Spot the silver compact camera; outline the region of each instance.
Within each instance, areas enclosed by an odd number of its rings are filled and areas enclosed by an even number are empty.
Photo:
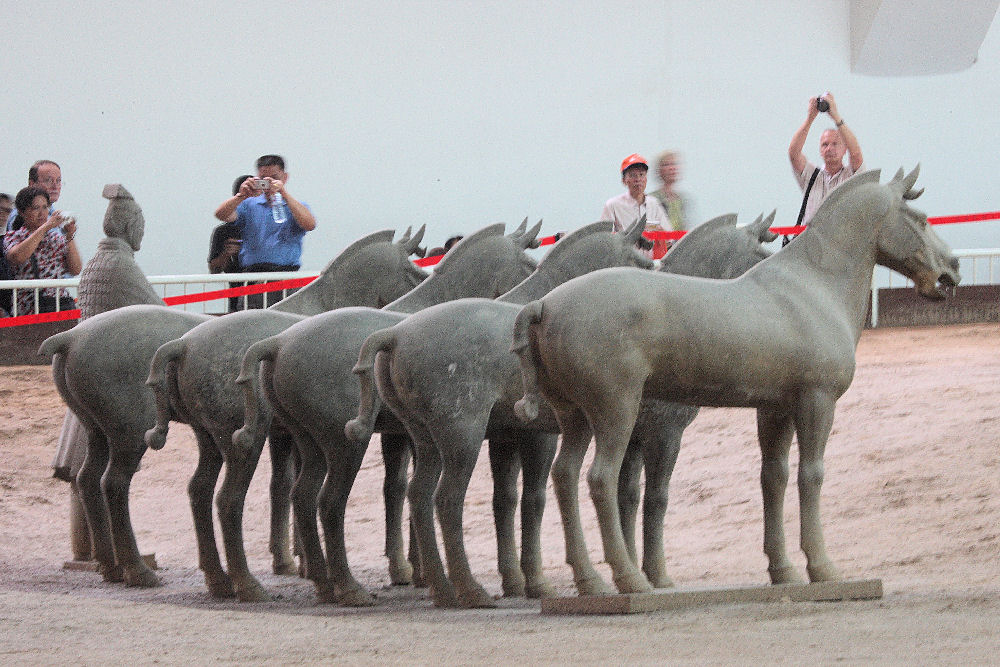
[[[267,179],[259,178],[255,178],[254,181],[254,185],[257,189],[266,190],[270,189],[270,183]]]
[[[62,220],[59,227],[64,230],[67,225],[76,221],[75,214],[70,212],[64,211],[60,211],[59,215]]]

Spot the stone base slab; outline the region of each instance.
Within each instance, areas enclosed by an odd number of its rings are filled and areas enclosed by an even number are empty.
[[[78,560],[64,561],[63,569],[76,571],[99,572],[99,563],[95,560],[82,561]],[[147,566],[153,570],[157,570],[158,567],[154,553],[142,555],[142,559]]]
[[[882,599],[883,589],[881,579],[834,582],[822,582],[807,584],[786,584],[771,586],[733,587],[658,590],[650,593],[624,594],[600,596],[595,595],[549,598],[541,600],[541,613],[549,614],[628,614],[696,607],[717,604],[761,603],[789,601],[832,601]]]

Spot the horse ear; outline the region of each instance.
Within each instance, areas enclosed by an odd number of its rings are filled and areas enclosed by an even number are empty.
[[[902,189],[904,198],[911,199],[915,198],[920,195],[918,194],[908,197],[907,195],[911,192],[920,172],[920,166],[918,164],[911,173],[906,176],[902,181]],[[902,169],[900,169],[900,173],[902,173]]]
[[[770,227],[774,220],[776,215],[776,209],[774,209],[766,218],[762,215],[758,217],[757,221],[752,225],[757,233],[757,238],[761,243],[775,241],[779,235],[771,231]]]
[[[422,248],[419,245],[425,233],[426,225],[421,225],[416,234],[410,239],[406,245],[408,252],[407,254],[415,254],[420,257],[424,257],[426,254],[426,247]],[[409,228],[406,233],[409,234]]]
[[[398,242],[400,245],[404,245],[409,242],[412,228],[412,226],[408,226]]]
[[[537,237],[538,234],[542,225],[542,220],[540,219],[531,229],[527,230],[519,240],[519,245],[523,248],[536,248],[540,246],[540,242]],[[526,224],[528,218],[525,218],[525,222],[522,225]]]

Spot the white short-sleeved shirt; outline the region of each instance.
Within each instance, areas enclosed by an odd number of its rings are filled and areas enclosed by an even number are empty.
[[[838,187],[851,177],[864,170],[864,164],[860,165],[856,172],[848,164],[835,174],[831,175],[822,167],[810,191],[804,215],[801,224],[808,224],[823,201]],[[805,166],[801,172],[796,172],[793,166],[793,171],[800,188],[804,192],[817,165],[807,160]]]

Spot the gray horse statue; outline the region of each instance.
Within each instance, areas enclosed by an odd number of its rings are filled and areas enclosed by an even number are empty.
[[[383,313],[375,307],[410,312],[453,297],[489,293],[520,281],[536,264],[523,250],[535,244],[538,226],[525,232],[526,221],[508,237],[503,235],[504,224],[494,224],[467,237],[447,255],[429,278],[413,290],[387,304],[374,304],[370,307],[341,308],[295,322],[293,326],[265,337],[240,338],[242,345],[226,348],[218,344],[231,338],[201,336],[196,329],[185,336],[186,352],[182,357],[171,352],[151,367],[151,382],[167,358],[176,358],[176,385],[183,396],[199,397],[199,419],[215,425],[216,456],[225,456],[226,475],[217,500],[230,577],[237,571],[241,579],[236,592],[241,601],[269,600],[269,596],[247,569],[242,541],[242,505],[267,432],[271,425],[271,412],[261,393],[243,390],[235,383],[245,351],[259,349],[260,341],[292,338],[304,327],[314,329],[309,336],[314,349],[297,359],[305,368],[299,381],[314,380],[312,388],[302,394],[303,406],[336,401],[336,392],[327,392],[322,370],[326,358],[337,358],[340,335],[334,327],[323,337],[314,328],[357,312]],[[331,583],[318,545],[316,530],[316,487],[305,493],[303,480],[326,468],[315,448],[303,448],[299,419],[288,419],[282,410],[274,410],[277,420],[292,434],[301,456],[301,470],[293,491],[296,525],[304,553],[305,575],[315,583],[320,600],[355,604],[352,588],[345,591]],[[200,469],[191,482],[192,504],[204,504],[207,511],[198,529],[205,541],[211,536],[211,494],[215,480]],[[200,390],[214,367],[215,387],[209,391]]]
[[[537,416],[541,392],[555,412],[564,437],[552,473],[564,527],[567,557],[581,594],[612,593],[590,562],[580,522],[577,487],[584,454],[593,433],[597,449],[588,480],[600,525],[605,555],[619,593],[650,591],[650,583],[629,556],[619,522],[616,491],[622,461],[643,396],[697,405],[757,408],[764,518],[764,546],[771,582],[777,584],[799,581],[786,552],[783,524],[783,501],[788,479],[788,458],[793,432],[798,438],[801,539],[810,582],[838,580],[840,576],[825,548],[820,518],[820,490],[823,479],[823,453],[831,429],[836,401],[849,388],[855,368],[855,350],[864,324],[874,266],[880,263],[912,279],[919,294],[930,299],[944,299],[943,288],[959,283],[958,262],[928,224],[926,215],[907,205],[922,192],[913,190],[919,169],[904,177],[901,169],[888,184],[879,185],[879,170],[861,173],[840,187],[822,205],[806,231],[787,247],[735,279],[721,281],[611,268],[570,281],[521,309],[515,324],[513,349],[520,357],[524,395],[515,408],[526,421]]]
[[[154,392],[145,386],[154,352],[164,343],[179,338],[196,326],[217,318],[154,305],[133,305],[98,315],[44,341],[39,352],[53,358],[53,373],[59,393],[86,427],[89,443],[78,481],[94,541],[94,556],[106,581],[125,581],[129,586],[159,586],[159,578],[141,559],[129,516],[128,499],[131,480],[147,447],[143,436],[156,422],[156,406]],[[339,295],[356,283],[362,283],[373,304],[413,288],[415,267],[408,259],[416,247],[408,232],[399,242],[392,242],[394,232],[387,230],[374,233],[354,243],[328,264],[316,280],[289,298],[318,312],[326,304],[344,303]],[[284,517],[283,529],[271,534],[276,568],[287,569],[286,563],[293,563],[288,541],[288,488],[275,493],[272,486],[272,517]],[[284,479],[284,463],[275,458],[274,478]],[[212,552],[200,553],[202,568],[210,567]]]
[[[560,244],[570,244],[582,233],[593,247],[573,248],[573,262],[555,262],[554,278],[523,285],[494,301],[465,299],[429,308],[388,329],[375,332],[363,344],[355,370],[362,387],[359,416],[347,425],[348,437],[366,441],[378,406],[373,386],[405,426],[417,445],[417,465],[410,488],[411,507],[418,524],[421,556],[433,591],[435,604],[474,607],[495,607],[494,599],[473,577],[465,552],[462,523],[465,494],[484,439],[488,438],[490,461],[494,479],[494,512],[503,595],[549,596],[555,593],[542,572],[539,537],[548,473],[555,451],[558,425],[551,414],[526,426],[516,418],[512,405],[522,395],[518,359],[510,351],[513,322],[522,305],[574,277],[602,267],[620,256],[620,265],[642,265],[630,234],[642,231],[642,223],[624,234],[592,233],[601,222],[567,236]],[[690,233],[667,254],[660,269],[720,277],[738,275],[769,254],[760,244],[777,237],[767,230],[773,216],[738,229],[735,214],[705,222]],[[647,448],[652,459],[676,454],[682,432],[698,409],[681,406],[681,414],[664,421],[662,409],[648,409],[659,418]],[[514,530],[519,460],[523,466],[522,547],[520,567],[517,561]],[[435,502],[443,536],[451,582],[445,581],[434,534],[433,515]],[[554,249],[538,269],[558,258]],[[644,535],[662,534],[662,511],[660,533],[647,525]],[[659,488],[647,492],[647,499],[660,496]],[[616,248],[616,253],[604,249],[598,242]],[[634,452],[641,469],[640,451]]]

